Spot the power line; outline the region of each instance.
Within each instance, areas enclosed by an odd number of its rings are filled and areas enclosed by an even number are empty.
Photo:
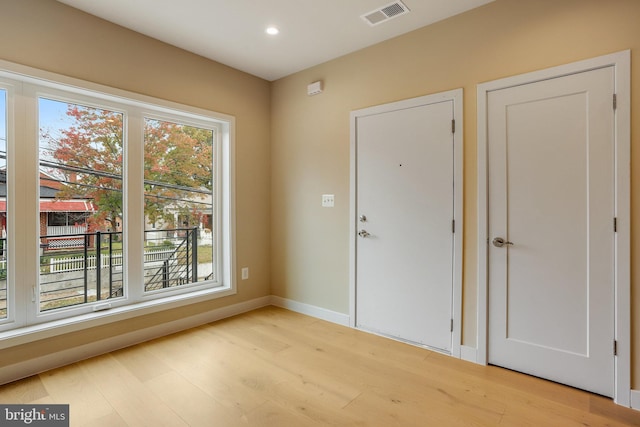
[[[75,166],[68,165],[56,162],[46,160],[42,160],[38,163],[43,167],[68,171],[82,174],[86,174],[118,180],[122,181],[122,175]],[[177,190],[204,194],[207,195],[212,192],[209,190],[204,190],[197,188],[177,185],[158,181],[144,180],[144,184]],[[2,152],[0,152],[0,158],[2,158]]]
[[[122,189],[106,187],[78,182],[73,182],[65,180],[60,179],[44,178],[39,178],[43,181],[62,183],[84,188],[90,188],[90,189],[107,191],[119,193],[123,193]],[[174,201],[179,202],[183,202],[213,207],[213,203],[184,198],[163,195],[149,194],[145,194],[144,197],[149,198],[153,198]]]

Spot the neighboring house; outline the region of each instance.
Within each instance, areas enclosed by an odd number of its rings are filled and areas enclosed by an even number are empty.
[[[57,249],[83,246],[83,236],[78,236],[87,232],[87,220],[96,209],[92,201],[85,199],[61,199],[55,198],[64,184],[56,181],[44,172],[40,172],[40,183],[39,192],[40,196],[39,205],[40,212],[39,217],[41,243],[45,249]],[[0,170],[0,229],[5,237],[7,216],[6,211],[6,170]]]
[[[189,228],[198,227],[198,237],[202,244],[211,244],[212,240],[212,231],[213,217],[212,213],[213,200],[211,195],[209,194],[202,197],[195,195],[190,196],[179,202],[172,203],[164,207],[164,211],[166,215],[164,219],[158,219],[154,224],[146,217],[146,239],[149,241],[159,241],[165,238],[178,237],[178,233],[175,229]],[[193,214],[191,215],[184,215],[185,209]]]
[[[56,197],[64,185],[45,173],[40,171],[40,215],[39,219],[40,227],[41,244],[47,249],[56,249],[76,247],[82,247],[84,243],[84,234],[88,232],[87,220],[96,209],[91,200],[83,199],[60,199]]]

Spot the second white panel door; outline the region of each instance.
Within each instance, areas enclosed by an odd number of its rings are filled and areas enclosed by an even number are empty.
[[[488,94],[489,226],[489,362],[609,396],[613,396],[614,362],[614,194],[614,120],[613,97],[615,85],[613,67],[599,69],[494,91]]]

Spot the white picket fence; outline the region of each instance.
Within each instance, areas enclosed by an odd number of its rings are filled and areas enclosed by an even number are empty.
[[[49,263],[50,273],[60,273],[84,270],[85,266],[85,260],[84,256],[74,256],[76,257],[51,258]],[[174,249],[161,248],[157,249],[147,249],[144,253],[144,263],[161,262],[168,258],[174,251]],[[100,268],[109,268],[111,258],[111,266],[122,266],[122,253],[118,252],[111,255],[107,254],[101,254]],[[96,270],[97,256],[93,255],[87,257],[87,270]]]

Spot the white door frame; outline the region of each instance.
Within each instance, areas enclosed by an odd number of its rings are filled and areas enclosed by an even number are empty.
[[[453,263],[453,308],[452,313],[453,323],[451,355],[460,358],[462,318],[462,255],[463,233],[463,145],[463,89],[456,89],[449,91],[443,92],[352,111],[350,115],[350,222],[349,249],[349,304],[350,310],[349,323],[351,327],[356,327],[356,245],[358,220],[357,215],[357,140],[356,125],[357,119],[361,117],[441,102],[452,101],[454,108],[455,129],[454,136],[454,217],[455,225]]]
[[[617,219],[617,232],[615,238],[615,338],[617,342],[617,357],[615,357],[615,376],[614,399],[616,403],[629,407],[631,391],[630,378],[631,331],[630,294],[630,114],[630,51],[626,50],[608,55],[477,85],[477,98],[478,130],[477,141],[478,171],[478,255],[477,338],[477,364],[487,364],[488,335],[488,212],[487,99],[487,94],[493,91],[605,67],[613,66],[615,70],[615,87],[617,107],[615,117],[615,215]]]

